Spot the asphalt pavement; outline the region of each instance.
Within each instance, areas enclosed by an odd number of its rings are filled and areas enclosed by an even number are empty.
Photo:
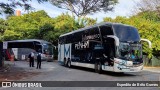
[[[15,81],[160,81],[160,68],[156,67],[156,68],[151,67],[143,68],[145,69],[141,72],[131,73],[123,73],[107,72],[105,71],[101,74],[95,73],[93,69],[91,69],[79,67],[68,68],[60,65],[56,62],[58,61],[50,62],[42,61],[42,68],[40,69],[36,69],[36,61],[35,63],[35,67],[29,67],[29,63],[25,61],[15,61],[14,63],[12,62],[7,61],[6,64],[8,64],[12,65],[12,68],[20,68],[27,72],[36,72],[39,74],[34,75],[18,80]],[[109,90],[131,90],[160,90],[160,88],[158,87],[51,87],[33,88],[19,88],[15,87],[13,88],[0,88],[0,89],[5,90],[45,90]],[[113,83],[111,82],[106,82],[106,84]],[[73,83],[74,85],[74,82]]]

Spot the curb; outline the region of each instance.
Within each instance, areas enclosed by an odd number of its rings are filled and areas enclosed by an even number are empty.
[[[152,72],[159,73],[160,73],[160,67],[144,67],[144,69],[143,70]]]

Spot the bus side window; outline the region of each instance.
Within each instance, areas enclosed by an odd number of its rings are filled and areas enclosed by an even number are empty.
[[[66,36],[63,36],[61,41],[63,41],[60,43],[65,44],[66,42]]]
[[[90,36],[89,35],[89,33],[90,29],[85,29],[87,30],[82,31],[81,36],[82,34],[81,38],[82,36],[82,43],[84,41],[88,41],[88,39],[84,37]]]
[[[82,41],[82,32],[78,32],[80,33],[76,33],[75,32],[74,37],[76,43]]]
[[[65,42],[64,40],[65,44],[67,44],[69,43],[69,35],[68,35],[66,36],[65,37]]]
[[[72,35],[68,35],[66,39],[67,43],[72,43],[73,41],[73,37],[72,39],[73,36]]]
[[[99,33],[99,31],[97,27],[93,28],[89,30],[90,35],[100,34]]]
[[[59,44],[62,44],[62,37],[60,37],[59,40]]]
[[[102,36],[111,35],[113,35],[113,31],[111,27],[109,26],[101,26],[100,29]]]
[[[71,42],[74,43],[75,42],[75,38],[73,33],[71,36]]]
[[[100,26],[100,29],[102,37],[103,42],[107,43],[111,43],[113,41],[111,39],[106,36],[111,35],[113,35],[113,31],[111,27],[109,26]]]
[[[90,36],[94,36],[95,38],[92,40],[99,41],[100,41],[99,32],[98,27],[94,27],[96,28],[89,29],[89,34]]]
[[[79,41],[78,40],[76,37],[77,34],[76,33],[73,35],[74,41],[75,42]]]
[[[60,37],[59,42],[60,44],[64,44],[64,37]]]

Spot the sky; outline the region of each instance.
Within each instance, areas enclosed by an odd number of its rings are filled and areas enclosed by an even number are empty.
[[[94,13],[93,15],[87,15],[87,17],[92,17],[90,18],[96,19],[97,17],[97,21],[100,22],[102,21],[104,17],[108,17],[115,18],[117,16],[124,16],[129,17],[132,13],[132,11],[136,4],[134,3],[139,1],[141,0],[119,0],[119,3],[115,6],[114,11],[105,13],[103,12]],[[35,8],[35,11],[42,10],[43,10],[48,13],[49,16],[51,17],[55,17],[62,14],[63,13],[67,12],[71,13],[69,11],[62,9],[58,8],[47,2],[45,2],[41,4],[39,4],[36,0],[32,0],[32,2],[29,2],[30,5]],[[28,13],[25,10],[20,7],[19,7],[15,10],[21,10],[22,14]],[[0,16],[1,18],[5,18],[5,15],[1,16],[3,15]],[[4,0],[0,0],[0,2],[4,2]]]

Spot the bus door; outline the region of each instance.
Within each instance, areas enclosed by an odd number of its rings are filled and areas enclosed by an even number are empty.
[[[105,65],[109,66],[113,66],[114,65],[115,51],[115,46],[114,39],[113,38],[109,38],[109,37],[105,39],[103,43],[103,48],[104,46],[103,52],[103,56],[105,60],[105,63],[104,61]]]

